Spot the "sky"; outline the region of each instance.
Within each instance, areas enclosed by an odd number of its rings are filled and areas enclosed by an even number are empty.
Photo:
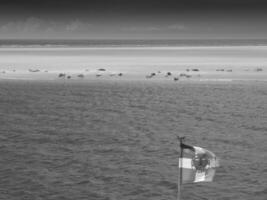
[[[1,0],[0,7],[0,39],[92,39],[226,39],[263,39],[267,39],[267,1],[263,0],[154,0],[70,0]]]

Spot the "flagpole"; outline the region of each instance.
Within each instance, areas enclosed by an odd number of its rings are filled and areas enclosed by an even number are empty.
[[[182,191],[181,192],[182,178],[182,160],[183,159],[179,159],[183,157],[183,150],[182,145],[183,141],[185,138],[186,137],[181,137],[177,136],[178,142],[179,140],[180,153],[178,159],[178,176],[177,191],[177,200],[181,200],[181,193]],[[181,160],[181,162],[179,161]],[[181,168],[180,166],[181,164]]]

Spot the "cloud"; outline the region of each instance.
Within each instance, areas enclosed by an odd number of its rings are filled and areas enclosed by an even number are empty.
[[[43,22],[44,23],[41,19],[35,18],[27,18],[26,20],[22,21],[17,21],[9,22],[5,24],[0,27],[0,32],[7,33],[12,33],[10,34],[19,33],[24,33],[35,32],[41,30],[42,26]]]
[[[181,24],[173,24],[169,25],[165,25],[159,26],[160,25],[150,26],[135,26],[123,27],[122,29],[123,31],[134,32],[157,32],[172,31],[184,31],[188,29],[185,25]]]
[[[63,35],[67,36],[73,34],[88,34],[92,28],[92,25],[90,24],[77,19],[65,22],[54,21],[50,21],[39,18],[31,17],[24,20],[16,21],[11,21],[0,26],[0,35],[15,37],[21,37],[25,38],[30,37],[41,37],[57,35]]]
[[[114,22],[110,23],[106,22],[100,23],[96,23],[92,24],[86,21],[80,19],[64,20],[50,20],[41,18],[31,17],[23,20],[11,21],[5,23],[0,26],[0,38],[22,38],[29,39],[48,38],[46,39],[55,38],[107,38],[111,36],[117,38],[126,37],[141,37],[143,36],[148,37],[152,37],[161,35],[182,34],[187,33],[190,27],[186,26],[182,23],[165,24],[161,23],[149,23],[143,22],[142,24],[138,23],[126,24],[127,23]]]
[[[71,32],[77,32],[86,31],[91,30],[89,29],[93,26],[91,24],[85,23],[77,19],[73,21],[72,21],[67,24],[66,23],[65,29],[66,31]]]
[[[167,29],[173,30],[177,30],[182,31],[186,30],[187,28],[185,25],[181,24],[174,24],[167,26]]]
[[[160,27],[156,26],[130,26],[128,27],[123,27],[122,29],[123,31],[138,32],[143,32],[156,31],[160,31],[161,29]]]

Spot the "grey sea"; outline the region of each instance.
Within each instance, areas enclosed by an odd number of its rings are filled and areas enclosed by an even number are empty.
[[[178,143],[175,136],[186,136],[186,143],[209,149],[215,153],[220,159],[220,166],[217,170],[214,182],[202,184],[188,184],[182,186],[182,200],[214,200],[265,200],[267,193],[267,163],[266,159],[267,143],[267,85],[263,82],[203,82],[169,83],[141,81],[109,81],[111,80],[65,82],[57,81],[0,81],[0,199],[7,200],[82,200],[86,199],[95,200],[176,200],[177,182]]]

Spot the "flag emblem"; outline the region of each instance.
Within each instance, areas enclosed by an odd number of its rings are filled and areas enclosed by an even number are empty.
[[[195,170],[203,172],[204,171],[208,168],[209,168],[210,163],[209,159],[206,154],[199,154],[201,155],[196,155],[192,160],[192,166]]]
[[[181,171],[181,177],[182,183],[204,182],[209,182],[213,180],[215,173],[215,168],[219,166],[219,162],[215,155],[215,154],[210,151],[200,147],[192,146],[181,143],[182,156],[179,159],[179,167]]]

